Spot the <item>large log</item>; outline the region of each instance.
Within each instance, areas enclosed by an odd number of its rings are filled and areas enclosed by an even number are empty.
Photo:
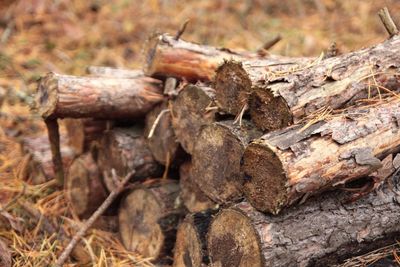
[[[183,88],[175,99],[171,101],[171,115],[173,128],[176,136],[183,148],[187,153],[192,154],[195,142],[202,126],[207,125],[215,121],[215,114],[216,112],[214,100],[215,94],[215,90],[209,87],[196,85],[188,85]]]
[[[241,197],[241,183],[243,179],[243,173],[240,168],[241,158],[246,147],[251,140],[262,135],[251,123],[244,121],[242,127],[236,125],[231,121],[225,121],[223,122],[216,122],[204,127],[201,131],[197,139],[192,157],[194,181],[205,194],[211,199],[219,204],[225,204],[226,202],[235,201]]]
[[[178,227],[174,252],[174,260],[173,267],[200,267],[207,266],[209,263],[206,240],[206,236],[212,219],[212,215],[216,214],[216,210],[208,210],[201,212],[187,215],[182,223]]]
[[[87,73],[93,76],[103,77],[116,78],[135,78],[142,77],[144,76],[143,71],[139,70],[134,70],[117,68],[98,66],[89,66],[87,69]]]
[[[369,175],[381,166],[381,160],[394,151],[400,149],[400,135],[398,134],[400,122],[400,102],[398,98],[379,101],[373,105],[349,108],[342,113],[304,128],[301,124],[281,130],[275,131],[265,135],[248,146],[243,157],[243,169],[245,176],[243,191],[250,203],[259,210],[276,214],[284,207],[294,203],[301,198],[305,199],[309,195],[314,194],[363,176]]]
[[[78,77],[53,73],[49,73],[40,80],[37,91],[35,101],[35,108],[43,118],[79,118],[90,117],[98,119],[130,119],[143,116],[157,103],[163,100],[161,82],[157,80],[147,77],[141,77],[129,79],[125,78],[89,77]]]
[[[210,81],[214,78],[215,71],[224,60],[234,59],[239,60],[257,57],[257,54],[241,53],[232,51],[227,49],[214,47],[187,42],[180,39],[178,40],[167,34],[157,34],[149,38],[146,46],[145,57],[146,55],[144,73],[149,76],[160,77],[173,77],[190,81],[202,80],[205,81]]]
[[[115,128],[104,133],[97,148],[97,157],[98,165],[104,177],[104,181],[107,188],[110,191],[116,187],[118,182],[114,177],[123,177],[133,170],[135,171],[134,180],[138,181],[146,178],[157,177],[161,174],[162,170],[160,165],[155,160],[147,144],[147,140],[143,135],[143,129],[139,126],[128,128]]]
[[[137,252],[144,257],[151,258],[155,261],[170,255],[174,246],[177,227],[179,222],[184,215],[184,210],[179,200],[179,186],[176,181],[161,180],[159,184],[154,184],[145,188],[134,189],[125,196],[121,202],[118,215],[121,239],[126,249]]]
[[[395,243],[400,234],[400,226],[398,219],[400,215],[399,202],[399,188],[398,179],[395,178],[375,192],[355,202],[346,203],[345,199],[349,197],[348,191],[333,191],[311,200],[301,206],[292,207],[278,216],[266,215],[256,210],[246,201],[228,209],[223,210],[216,216],[211,225],[208,234],[208,244],[211,266],[227,267],[234,266],[272,267],[279,266],[334,266],[349,257],[362,254],[384,246]]]

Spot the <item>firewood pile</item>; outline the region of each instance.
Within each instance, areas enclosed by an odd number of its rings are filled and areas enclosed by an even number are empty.
[[[178,36],[163,34],[152,36],[146,45],[144,70],[129,70],[104,67],[89,67],[87,76],[79,77],[53,73],[46,74],[39,83],[35,101],[35,111],[44,118],[48,126],[50,142],[46,145],[37,140],[28,140],[24,148],[31,155],[32,167],[42,180],[54,176],[64,188],[75,214],[84,219],[91,216],[126,175],[133,174],[124,191],[105,212],[118,218],[120,238],[127,249],[135,251],[159,264],[181,266],[328,266],[394,242],[400,233],[399,184],[397,172],[400,165],[400,78],[400,37],[388,27],[391,37],[377,45],[346,54],[326,53],[316,58],[292,58],[270,54],[266,51],[240,52],[186,42]],[[67,131],[58,134],[58,121]],[[54,171],[48,168],[54,163]]]

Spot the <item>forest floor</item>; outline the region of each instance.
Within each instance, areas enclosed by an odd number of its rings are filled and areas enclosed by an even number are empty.
[[[2,0],[0,4],[0,99],[4,99],[0,112],[0,266],[9,266],[6,261],[12,257],[13,266],[49,266],[62,251],[63,246],[57,237],[61,228],[67,235],[73,235],[82,223],[71,212],[63,192],[54,189],[52,181],[39,185],[33,185],[23,179],[26,158],[19,145],[23,137],[43,135],[44,125],[41,119],[29,110],[39,77],[51,71],[66,74],[83,75],[88,65],[97,65],[128,68],[140,68],[143,61],[142,51],[148,36],[155,32],[175,33],[186,20],[191,19],[182,39],[204,44],[241,50],[256,51],[267,41],[279,35],[283,39],[271,49],[269,53],[293,56],[321,55],[335,41],[340,53],[350,51],[381,42],[388,37],[377,15],[378,10],[384,6],[388,7],[395,18],[399,21],[400,2],[395,0],[354,1],[320,0],[268,1],[256,0],[236,1],[224,0],[220,1],[136,0]],[[150,259],[144,259],[135,253],[124,250],[116,235],[99,230],[92,230],[85,236],[84,243],[90,257],[85,265],[81,262],[71,263],[67,266],[151,266]],[[364,266],[385,257],[398,258],[399,246],[392,246],[348,261],[344,266]],[[56,228],[56,233],[51,235],[43,231],[43,222],[51,222]],[[36,219],[26,214],[27,205],[40,213]]]

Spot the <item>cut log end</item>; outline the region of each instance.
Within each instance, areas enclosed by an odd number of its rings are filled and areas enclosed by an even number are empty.
[[[228,61],[218,68],[217,73],[215,79],[216,99],[221,109],[227,113],[235,115],[239,113],[247,103],[249,95],[249,91],[251,87],[251,81],[246,72],[243,68],[241,63],[233,61]]]
[[[177,233],[177,241],[175,246],[174,259],[174,267],[187,267],[191,266],[200,267],[203,261],[203,253],[201,245],[201,241],[195,228],[194,225],[188,222],[182,222],[179,227]]]
[[[144,52],[145,57],[144,68],[143,66],[143,71],[146,75],[151,76],[154,74],[157,68],[156,64],[157,64],[158,60],[157,59],[157,48],[158,44],[162,41],[162,36],[158,34],[154,34],[148,38],[145,48],[146,48]]]
[[[261,211],[277,214],[280,210],[287,200],[287,191],[285,184],[287,180],[281,162],[274,152],[264,146],[260,146],[255,142],[248,146],[243,156],[243,164],[242,168],[244,172],[244,180],[243,191],[249,202],[257,209]],[[265,184],[265,177],[268,177],[268,185]]]
[[[212,266],[225,267],[237,266],[242,267],[248,266],[259,267],[264,266],[261,254],[262,249],[260,248],[258,236],[254,230],[254,227],[248,217],[238,211],[232,209],[228,209],[220,212],[211,224],[208,234],[207,246],[208,245],[210,259],[212,263]]]
[[[58,84],[57,75],[54,73],[49,73],[41,79],[38,85],[38,89],[36,95],[35,108],[40,116],[44,118],[49,118],[55,112],[57,104],[57,90]]]

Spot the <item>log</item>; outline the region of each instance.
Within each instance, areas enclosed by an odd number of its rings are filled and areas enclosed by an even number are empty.
[[[34,185],[43,183],[52,179],[54,179],[55,175],[53,166],[52,157],[49,140],[46,134],[35,137],[27,137],[22,140],[21,145],[21,152],[25,155],[23,160],[21,162],[19,170],[20,178],[29,181]],[[67,170],[72,161],[75,156],[75,152],[68,144],[68,138],[64,135],[60,135],[60,144],[64,169]]]
[[[215,113],[217,112],[214,101],[215,95],[215,90],[209,87],[194,85],[188,85],[183,88],[175,99],[171,101],[171,115],[174,132],[182,147],[187,153],[192,154],[195,142],[200,130],[200,128],[215,121]]]
[[[35,99],[35,108],[40,115],[44,118],[80,118],[91,117],[97,119],[130,119],[140,117],[144,115],[157,103],[163,100],[161,82],[157,80],[147,77],[140,77],[131,79],[123,78],[89,77],[81,77],[49,73],[40,80]]]
[[[240,168],[241,158],[246,147],[251,140],[262,135],[251,123],[244,121],[242,127],[234,125],[232,121],[225,121],[223,122],[216,122],[203,128],[200,133],[197,139],[192,157],[193,165],[193,177],[195,177],[195,181],[201,190],[211,199],[219,204],[224,204],[236,201],[241,197],[241,185],[243,178],[243,173]]]
[[[161,166],[156,162],[149,149],[146,138],[143,135],[143,129],[139,126],[135,126],[130,128],[114,128],[104,133],[97,148],[97,159],[98,165],[104,177],[104,182],[108,191],[112,191],[118,184],[118,180],[114,179],[117,177],[123,177],[135,169],[134,181],[139,181],[146,178],[153,177],[158,177],[162,172]]]
[[[144,73],[149,76],[158,77],[173,77],[193,82],[199,80],[206,81],[210,81],[214,78],[215,71],[224,60],[234,59],[238,60],[258,57],[256,54],[234,52],[225,48],[219,48],[187,42],[181,39],[177,40],[173,37],[167,34],[158,34],[150,37],[146,45]]]
[[[141,188],[134,189],[125,195],[121,203],[118,214],[121,240],[127,250],[138,252],[142,257],[154,259],[152,261],[157,261],[170,255],[174,246],[176,232],[179,222],[185,213],[179,200],[179,186],[177,182],[163,179],[157,184]]]
[[[145,136],[147,139],[148,145],[155,159],[160,163],[164,165],[168,165],[173,162],[177,164],[183,154],[182,148],[180,146],[175,135],[174,128],[173,130],[171,119],[170,109],[167,102],[163,102],[162,104],[158,105],[151,111],[147,114],[145,122]]]
[[[263,130],[275,130],[300,121],[303,117],[311,116],[320,109],[338,109],[350,106],[360,100],[369,98],[376,95],[388,94],[393,96],[393,92],[398,92],[400,87],[399,63],[400,57],[400,36],[396,36],[386,41],[373,47],[325,59],[295,71],[287,71],[283,73],[268,73],[264,72],[265,78],[253,86],[249,104],[252,121]]]
[[[335,266],[346,258],[358,255],[395,243],[400,234],[400,226],[398,219],[400,214],[399,203],[399,186],[398,182],[387,183],[377,191],[355,202],[344,203],[349,194],[344,191],[331,191],[300,206],[291,207],[278,216],[266,215],[258,211],[247,202],[243,202],[232,207],[221,211],[214,219],[208,233],[208,244],[211,266],[260,266],[264,267],[287,266]]]
[[[93,76],[101,77],[118,78],[136,78],[143,77],[144,75],[142,70],[135,70],[116,68],[100,66],[89,66],[87,69],[87,73]]]
[[[189,161],[187,161],[181,164],[179,169],[180,185],[181,190],[180,193],[180,197],[184,205],[190,213],[195,213],[210,209],[217,209],[218,205],[210,199],[202,192],[198,186],[195,181],[196,178],[192,176],[192,163]]]
[[[78,119],[73,119],[65,118],[63,122],[67,132],[69,144],[75,151],[76,154],[79,155],[89,150],[91,142],[100,139],[100,138],[105,130],[111,127],[112,122],[104,120],[98,120],[90,118]]]
[[[248,146],[243,156],[243,164],[242,169],[245,174],[243,192],[250,203],[258,210],[277,214],[281,209],[309,196],[372,173],[381,166],[381,160],[394,151],[400,149],[400,135],[398,134],[400,122],[400,102],[398,98],[379,101],[373,105],[349,108],[341,113],[304,128],[302,124],[269,133],[256,140]]]
[[[212,217],[216,212],[216,210],[208,210],[201,212],[187,215],[182,223],[178,227],[174,252],[174,260],[173,267],[200,267],[207,266],[209,263],[206,240],[206,236],[211,222]]]
[[[65,187],[65,191],[70,204],[75,214],[82,218],[88,218],[101,205],[108,195],[102,182],[102,178],[97,165],[90,153],[84,153],[74,160],[70,166]]]

